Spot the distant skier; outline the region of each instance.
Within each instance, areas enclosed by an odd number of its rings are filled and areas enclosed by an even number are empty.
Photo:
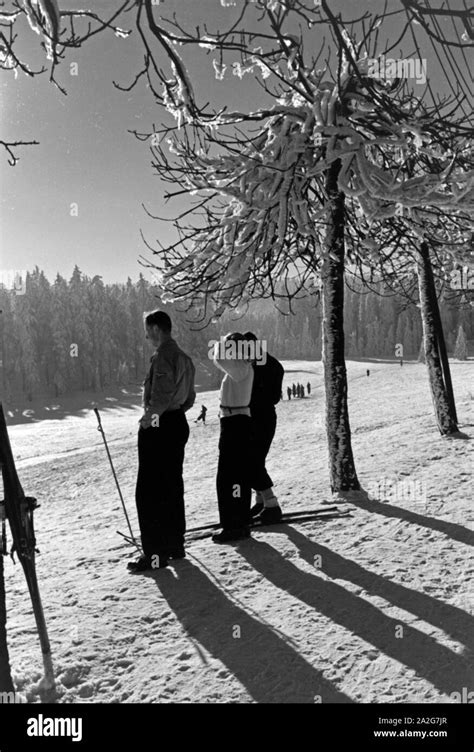
[[[206,422],[206,418],[207,408],[204,404],[202,404],[201,409],[201,411],[199,415],[195,421],[195,423],[197,423],[202,420],[202,421],[205,426]]]
[[[301,385],[301,395],[300,395],[303,399],[305,396],[305,390],[304,385]]]
[[[279,401],[284,373],[284,369],[277,359],[266,352],[266,360],[264,364],[257,361],[253,362],[254,378],[250,407],[252,419],[252,440],[251,444],[252,460],[252,487],[256,492],[256,503],[250,513],[257,520],[267,524],[277,523],[282,519],[282,513],[273,489],[273,482],[266,469],[266,458],[268,454],[275,434],[277,421],[275,406]],[[247,341],[257,341],[257,337],[251,332],[247,332],[244,336]]]
[[[301,393],[300,384],[298,381],[296,388],[296,395],[299,399],[301,397]]]
[[[310,395],[311,391],[311,385],[309,381],[307,384],[307,390],[308,396]]]
[[[292,389],[293,397],[296,397],[297,391],[295,383],[292,384]]]
[[[291,387],[288,386],[287,388],[287,392],[288,400],[289,401],[291,400],[292,392]]]
[[[167,313],[159,309],[145,315],[144,320],[146,337],[157,349],[151,360],[151,367],[144,383],[143,402],[144,411],[138,434],[138,454],[139,464],[136,488],[136,501],[143,553],[139,559],[128,564],[128,569],[134,573],[167,566],[169,558],[184,558],[185,510],[184,504],[183,467],[185,448],[189,435],[189,427],[184,413],[193,406],[195,400],[194,379],[195,369],[191,358],[181,350],[171,335],[172,322]]]
[[[370,375],[370,371],[368,368],[366,372],[367,376],[368,378]]]

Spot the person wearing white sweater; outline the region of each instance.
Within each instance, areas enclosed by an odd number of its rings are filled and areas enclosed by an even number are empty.
[[[251,458],[249,454],[251,427],[250,403],[254,375],[252,365],[244,350],[239,350],[239,343],[245,341],[241,333],[231,333],[215,345],[213,360],[214,364],[225,373],[220,390],[220,430],[218,466],[216,484],[220,522],[223,531],[212,536],[213,542],[218,543],[225,543],[250,537],[250,505],[251,501],[250,468]]]

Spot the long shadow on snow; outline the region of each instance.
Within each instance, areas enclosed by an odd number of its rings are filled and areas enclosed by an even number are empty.
[[[226,666],[229,670],[246,688],[255,701],[263,703],[314,703],[316,695],[320,695],[324,703],[352,703],[352,699],[339,691],[315,669],[287,642],[274,631],[232,601],[196,566],[188,560],[183,560],[175,570],[177,577],[173,577],[169,570],[161,570],[159,575],[153,575],[160,592],[175,613],[190,636]],[[240,552],[256,545],[253,540],[238,547]],[[233,632],[235,626],[240,626],[241,638],[234,638]],[[251,558],[259,558],[257,553]]]
[[[398,607],[417,616],[422,620],[442,630],[474,652],[474,618],[460,608],[442,602],[430,596],[389,580],[382,576],[367,570],[358,564],[335,553],[324,546],[311,541],[298,531],[288,526],[286,532],[288,537],[298,548],[303,559],[313,566],[315,556],[321,556],[320,570],[333,579],[342,579],[361,587],[370,593],[381,597]]]
[[[325,581],[319,576],[303,572],[285,559],[268,543],[258,542],[257,546],[241,547],[239,551],[255,569],[276,586],[290,594],[376,648],[386,655],[407,666],[446,694],[472,687],[472,666],[465,659],[439,643],[433,638],[408,625],[386,615],[378,608],[335,583]],[[399,626],[403,626],[403,637],[396,637]]]
[[[352,498],[345,503],[351,504],[372,513],[376,513],[389,518],[397,518],[433,530],[443,533],[449,537],[462,543],[473,546],[474,544],[474,532],[456,523],[448,522],[413,512],[405,508],[396,506],[389,501],[383,502],[371,500],[366,492],[361,490],[357,498]]]

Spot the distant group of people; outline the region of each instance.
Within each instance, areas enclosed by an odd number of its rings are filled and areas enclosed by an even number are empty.
[[[189,428],[185,414],[195,403],[194,377],[196,372],[191,358],[181,350],[171,335],[172,325],[170,318],[164,311],[157,310],[144,315],[145,336],[156,348],[144,385],[143,402],[144,411],[138,434],[138,453],[139,465],[136,490],[136,500],[143,553],[136,561],[129,562],[128,567],[132,573],[166,567],[170,559],[184,558],[185,515],[183,475],[184,450],[189,437]],[[215,345],[213,363],[224,373],[220,393],[220,431],[216,485],[221,531],[213,535],[213,542],[222,544],[250,537],[250,518],[256,518],[267,524],[281,521],[282,512],[273,488],[273,482],[266,469],[266,459],[275,433],[277,420],[275,406],[280,401],[284,369],[278,360],[267,353],[265,361],[252,360],[248,354],[243,357],[223,352],[219,342]],[[224,343],[257,342],[257,338],[251,331],[244,334],[234,332],[225,336]],[[196,421],[205,423],[207,408],[203,405]],[[251,510],[252,488],[256,493],[256,503]]]
[[[287,395],[289,401],[292,398],[305,398],[305,389],[304,385],[298,382],[297,384],[293,383],[291,387],[289,385],[287,388]],[[307,395],[309,396],[311,393],[311,385],[309,381],[306,386]]]

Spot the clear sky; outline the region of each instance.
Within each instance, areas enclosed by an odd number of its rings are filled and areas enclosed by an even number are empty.
[[[135,280],[141,268],[137,260],[141,253],[151,257],[140,236],[140,228],[151,245],[157,237],[164,242],[174,237],[172,227],[161,221],[152,221],[145,214],[142,203],[154,214],[170,216],[177,204],[164,206],[162,185],[153,173],[149,148],[126,131],[133,129],[147,133],[163,119],[163,111],[157,107],[144,83],[129,94],[115,90],[112,81],[128,85],[142,66],[143,50],[137,34],[122,40],[108,30],[89,40],[81,50],[69,50],[56,75],[69,94],[65,97],[48,81],[48,73],[31,79],[20,73],[17,78],[6,72],[0,71],[1,137],[7,139],[38,140],[41,145],[19,149],[17,153],[21,158],[16,167],[9,167],[4,154],[0,152],[0,236],[2,269],[41,267],[52,280],[57,271],[69,278],[75,263],[89,276],[100,274],[107,281],[124,281],[129,274]],[[181,54],[191,62],[192,74],[196,77],[200,101],[226,102],[235,107],[258,101],[255,88],[248,77],[241,80],[229,74],[222,82],[215,80],[211,57],[178,48]],[[165,0],[155,11],[169,17],[175,9],[191,28],[206,23],[210,30],[224,28],[237,8],[222,8],[220,0]],[[90,7],[106,17],[120,4],[119,0],[93,0],[89,3],[59,0],[61,10]],[[20,34],[21,49],[27,59],[40,64],[45,58],[37,55],[40,38],[25,25]],[[382,8],[381,0],[336,0],[333,8],[360,12]],[[78,63],[78,76],[70,76],[70,63]],[[389,0],[389,8],[399,9],[399,0]],[[71,204],[77,204],[78,216],[71,216]],[[127,28],[127,15],[118,23]],[[390,30],[395,34],[397,27],[391,20]],[[162,56],[163,67],[170,72]]]

